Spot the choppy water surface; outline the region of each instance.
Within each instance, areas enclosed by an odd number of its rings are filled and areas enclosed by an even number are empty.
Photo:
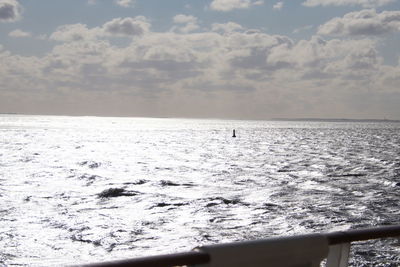
[[[400,157],[400,124],[376,123],[279,122],[165,119],[21,116],[3,116],[0,121],[0,265],[58,265],[84,263],[179,251],[187,251],[198,245],[306,233],[341,230],[399,223]],[[392,240],[363,243],[352,247],[353,266],[399,266],[400,245],[397,240]],[[230,137],[235,127],[238,138]]]

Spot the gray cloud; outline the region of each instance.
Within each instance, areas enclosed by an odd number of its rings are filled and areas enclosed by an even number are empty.
[[[18,20],[21,16],[21,11],[22,9],[19,3],[15,0],[0,0],[0,22],[13,22]]]
[[[347,14],[341,18],[335,18],[320,26],[318,32],[319,34],[328,35],[340,36],[373,35],[379,35],[391,32],[396,32],[400,31],[400,11],[386,11],[378,13],[373,9],[369,10],[364,10],[353,12]]]

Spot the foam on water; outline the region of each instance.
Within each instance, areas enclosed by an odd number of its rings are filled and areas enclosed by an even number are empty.
[[[252,239],[281,235],[288,235],[399,223],[400,157],[400,125],[387,123],[344,123],[241,121],[122,118],[19,116],[0,116],[0,264],[38,266],[82,263],[188,250],[203,244]],[[368,266],[372,262],[387,266],[396,266],[400,263],[398,242],[388,240],[357,245],[352,251],[356,266]],[[236,138],[232,138],[232,129],[236,129]]]

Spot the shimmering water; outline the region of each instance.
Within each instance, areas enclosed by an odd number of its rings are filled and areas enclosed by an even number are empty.
[[[85,263],[188,250],[203,244],[263,238],[279,235],[289,235],[393,224],[399,224],[400,156],[400,124],[380,123],[285,122],[124,118],[26,116],[4,116],[0,117],[0,265],[31,265],[46,266]],[[352,259],[354,266],[398,266],[400,250],[398,240],[387,240],[353,246]],[[232,129],[236,129],[237,138],[232,138]]]

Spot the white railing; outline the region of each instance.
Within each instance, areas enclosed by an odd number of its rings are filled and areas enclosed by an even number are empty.
[[[210,267],[240,267],[244,266],[255,267],[267,266],[278,267],[292,267],[296,266],[307,267],[315,267],[320,266],[322,260],[326,259],[326,267],[346,267],[348,264],[351,242],[400,236],[400,225],[398,226],[388,226],[376,228],[344,231],[321,234],[314,234],[275,238],[241,242],[229,243],[198,247],[193,251],[189,252],[147,257],[91,264],[83,266],[92,267],[102,267],[107,266],[114,267],[160,267],[183,266]]]

